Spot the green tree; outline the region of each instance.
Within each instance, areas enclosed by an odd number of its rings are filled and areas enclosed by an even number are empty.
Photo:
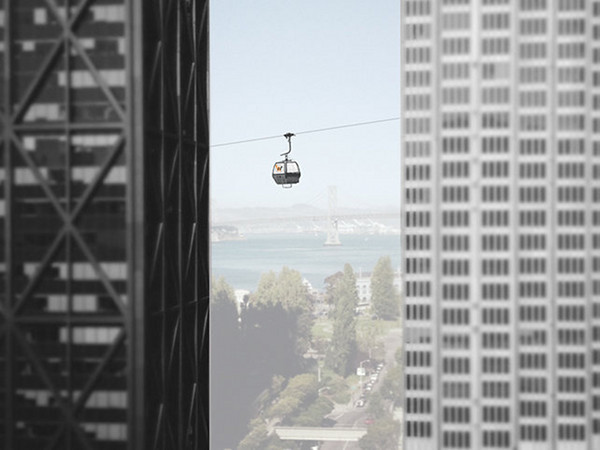
[[[332,275],[324,279],[325,287],[325,302],[331,305],[334,304],[335,300],[334,293],[335,286],[343,277],[343,272],[339,271]]]
[[[394,356],[395,361],[398,365],[402,367],[403,365],[403,347],[401,346],[397,348],[395,353]]]
[[[324,397],[319,397],[306,407],[298,416],[293,419],[293,425],[297,426],[314,427],[320,426],[323,418],[333,410],[334,405],[330,400]]]
[[[359,441],[360,448],[364,450],[388,450],[397,448],[399,439],[400,427],[400,423],[394,420],[390,417],[386,417],[375,421],[373,424],[368,427],[367,434],[362,437]]]
[[[224,278],[222,277],[212,281],[211,286],[210,312],[211,318],[211,342],[217,345],[218,350],[229,349],[238,345],[239,333],[238,312],[236,304],[234,291]]]
[[[222,304],[226,304],[235,305],[235,294],[233,288],[225,281],[224,277],[219,277],[219,278],[211,280],[211,303],[217,305]]]
[[[389,320],[393,320],[398,318],[399,314],[400,297],[394,285],[394,274],[389,255],[379,259],[373,271],[371,279],[371,296],[372,312],[382,319]]]
[[[378,391],[371,394],[369,399],[368,410],[370,415],[377,419],[383,418],[386,414],[386,404],[383,399],[382,395]]]
[[[242,359],[239,319],[233,290],[222,277],[211,281],[210,314],[211,323],[210,332],[211,354],[210,374],[211,378],[211,394],[220,401],[210,403],[211,427],[211,440],[217,448],[232,448],[244,436],[246,425],[250,416],[249,405],[252,401],[250,396],[245,393],[243,374],[245,370]],[[242,403],[241,407],[232,410],[229,405]]]
[[[311,310],[312,306],[307,288],[304,284],[300,272],[284,266],[279,274],[271,271],[261,276],[256,292],[252,295],[251,300],[260,303],[270,305],[282,304],[284,308],[290,310],[294,309],[305,310]]]
[[[385,356],[384,351],[384,344],[382,339],[383,329],[383,324],[379,321],[372,321],[363,321],[357,329],[358,347],[361,353],[368,355],[369,359],[373,358],[376,359],[384,359]]]
[[[273,272],[265,273],[260,279],[258,288],[241,310],[239,329],[240,336],[235,369],[239,379],[237,385],[228,385],[231,392],[240,391],[239,398],[222,404],[234,415],[243,412],[246,424],[254,417],[247,429],[243,428],[235,443],[218,448],[271,449],[288,448],[271,431],[272,420],[271,409],[275,415],[288,421],[312,401],[312,397],[305,397],[297,393],[293,396],[291,389],[299,382],[292,378],[289,383],[286,378],[296,376],[305,364],[303,356],[308,347],[312,323],[312,305],[308,291],[299,272],[284,267],[279,274]],[[315,388],[310,390],[316,398],[317,388],[315,379]],[[212,378],[217,381],[221,374]]]
[[[295,316],[296,320],[296,353],[302,355],[307,351],[310,345],[311,333],[313,320],[312,315],[312,305],[307,287],[304,285],[302,277],[298,271],[284,267],[278,275],[272,271],[262,275],[256,292],[251,296],[250,300],[254,305],[271,306],[281,305],[284,310]]]
[[[386,375],[382,382],[381,387],[379,391],[385,399],[395,402],[401,400],[402,388],[402,370],[401,366],[396,365],[387,371]]]
[[[272,418],[278,418],[285,421],[291,417],[298,414],[303,407],[315,400],[318,394],[318,383],[315,374],[301,374],[290,379],[287,386],[281,393],[278,399],[275,403],[269,410],[268,415]]]
[[[275,433],[269,433],[267,426],[263,420],[259,418],[255,418],[250,424],[248,433],[236,448],[239,450],[282,450],[295,449],[298,447],[294,445],[291,446],[283,441],[281,441]]]
[[[355,309],[358,303],[358,296],[356,290],[356,278],[352,268],[349,264],[345,264],[343,276],[337,282],[333,290],[333,294],[335,305],[333,313],[333,333],[331,343],[326,362],[329,367],[339,374],[345,376],[352,372],[353,368],[354,359],[356,352],[356,326]]]
[[[281,375],[274,375],[271,381],[271,386],[263,390],[254,402],[255,409],[259,411],[264,410],[269,407],[278,396],[284,388],[287,380]]]
[[[256,396],[270,385],[273,376],[277,374],[287,377],[293,376],[299,372],[304,362],[302,356],[304,352],[299,347],[298,314],[285,310],[281,304],[274,305],[258,304],[252,302],[243,310],[241,325],[242,330],[240,363],[249,379],[245,384],[253,384],[258,391]]]
[[[240,450],[260,450],[264,448],[266,443],[269,439],[266,424],[260,419],[254,419],[250,424],[250,431],[239,444],[237,448]]]

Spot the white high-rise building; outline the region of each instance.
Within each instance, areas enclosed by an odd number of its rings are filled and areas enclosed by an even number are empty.
[[[454,449],[600,450],[600,0],[402,0],[403,217],[405,372],[405,403],[403,449],[407,450]]]

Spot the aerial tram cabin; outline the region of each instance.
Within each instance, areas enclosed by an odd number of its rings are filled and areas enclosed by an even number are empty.
[[[276,162],[273,166],[272,172],[272,176],[275,182],[285,188],[291,188],[293,184],[297,184],[299,182],[301,174],[300,168],[297,162],[288,158],[288,155],[291,151],[291,137],[295,135],[291,133],[288,133],[283,136],[287,138],[289,145],[289,151],[280,155],[285,156],[284,160]]]
[[[299,166],[296,161],[288,159],[282,161],[276,162],[273,167],[272,176],[276,183],[285,187],[291,187],[292,184],[298,183],[300,178],[301,174]]]

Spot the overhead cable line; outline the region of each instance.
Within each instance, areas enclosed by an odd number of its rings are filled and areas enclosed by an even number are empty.
[[[346,128],[362,126],[386,122],[396,121],[400,120],[400,117],[393,117],[395,118],[390,118],[371,121],[354,123],[335,126],[317,129],[314,129],[296,132],[294,133],[295,135],[306,134],[329,131]],[[268,136],[262,137],[229,142],[211,145],[210,147],[218,147],[234,145],[253,142],[260,141],[275,139],[280,139],[282,135],[274,135],[272,136]]]

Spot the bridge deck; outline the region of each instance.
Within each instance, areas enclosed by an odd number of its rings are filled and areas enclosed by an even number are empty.
[[[357,441],[368,432],[366,428],[348,428],[342,427],[330,428],[308,427],[275,427],[274,431],[281,440],[297,440],[320,441]]]

